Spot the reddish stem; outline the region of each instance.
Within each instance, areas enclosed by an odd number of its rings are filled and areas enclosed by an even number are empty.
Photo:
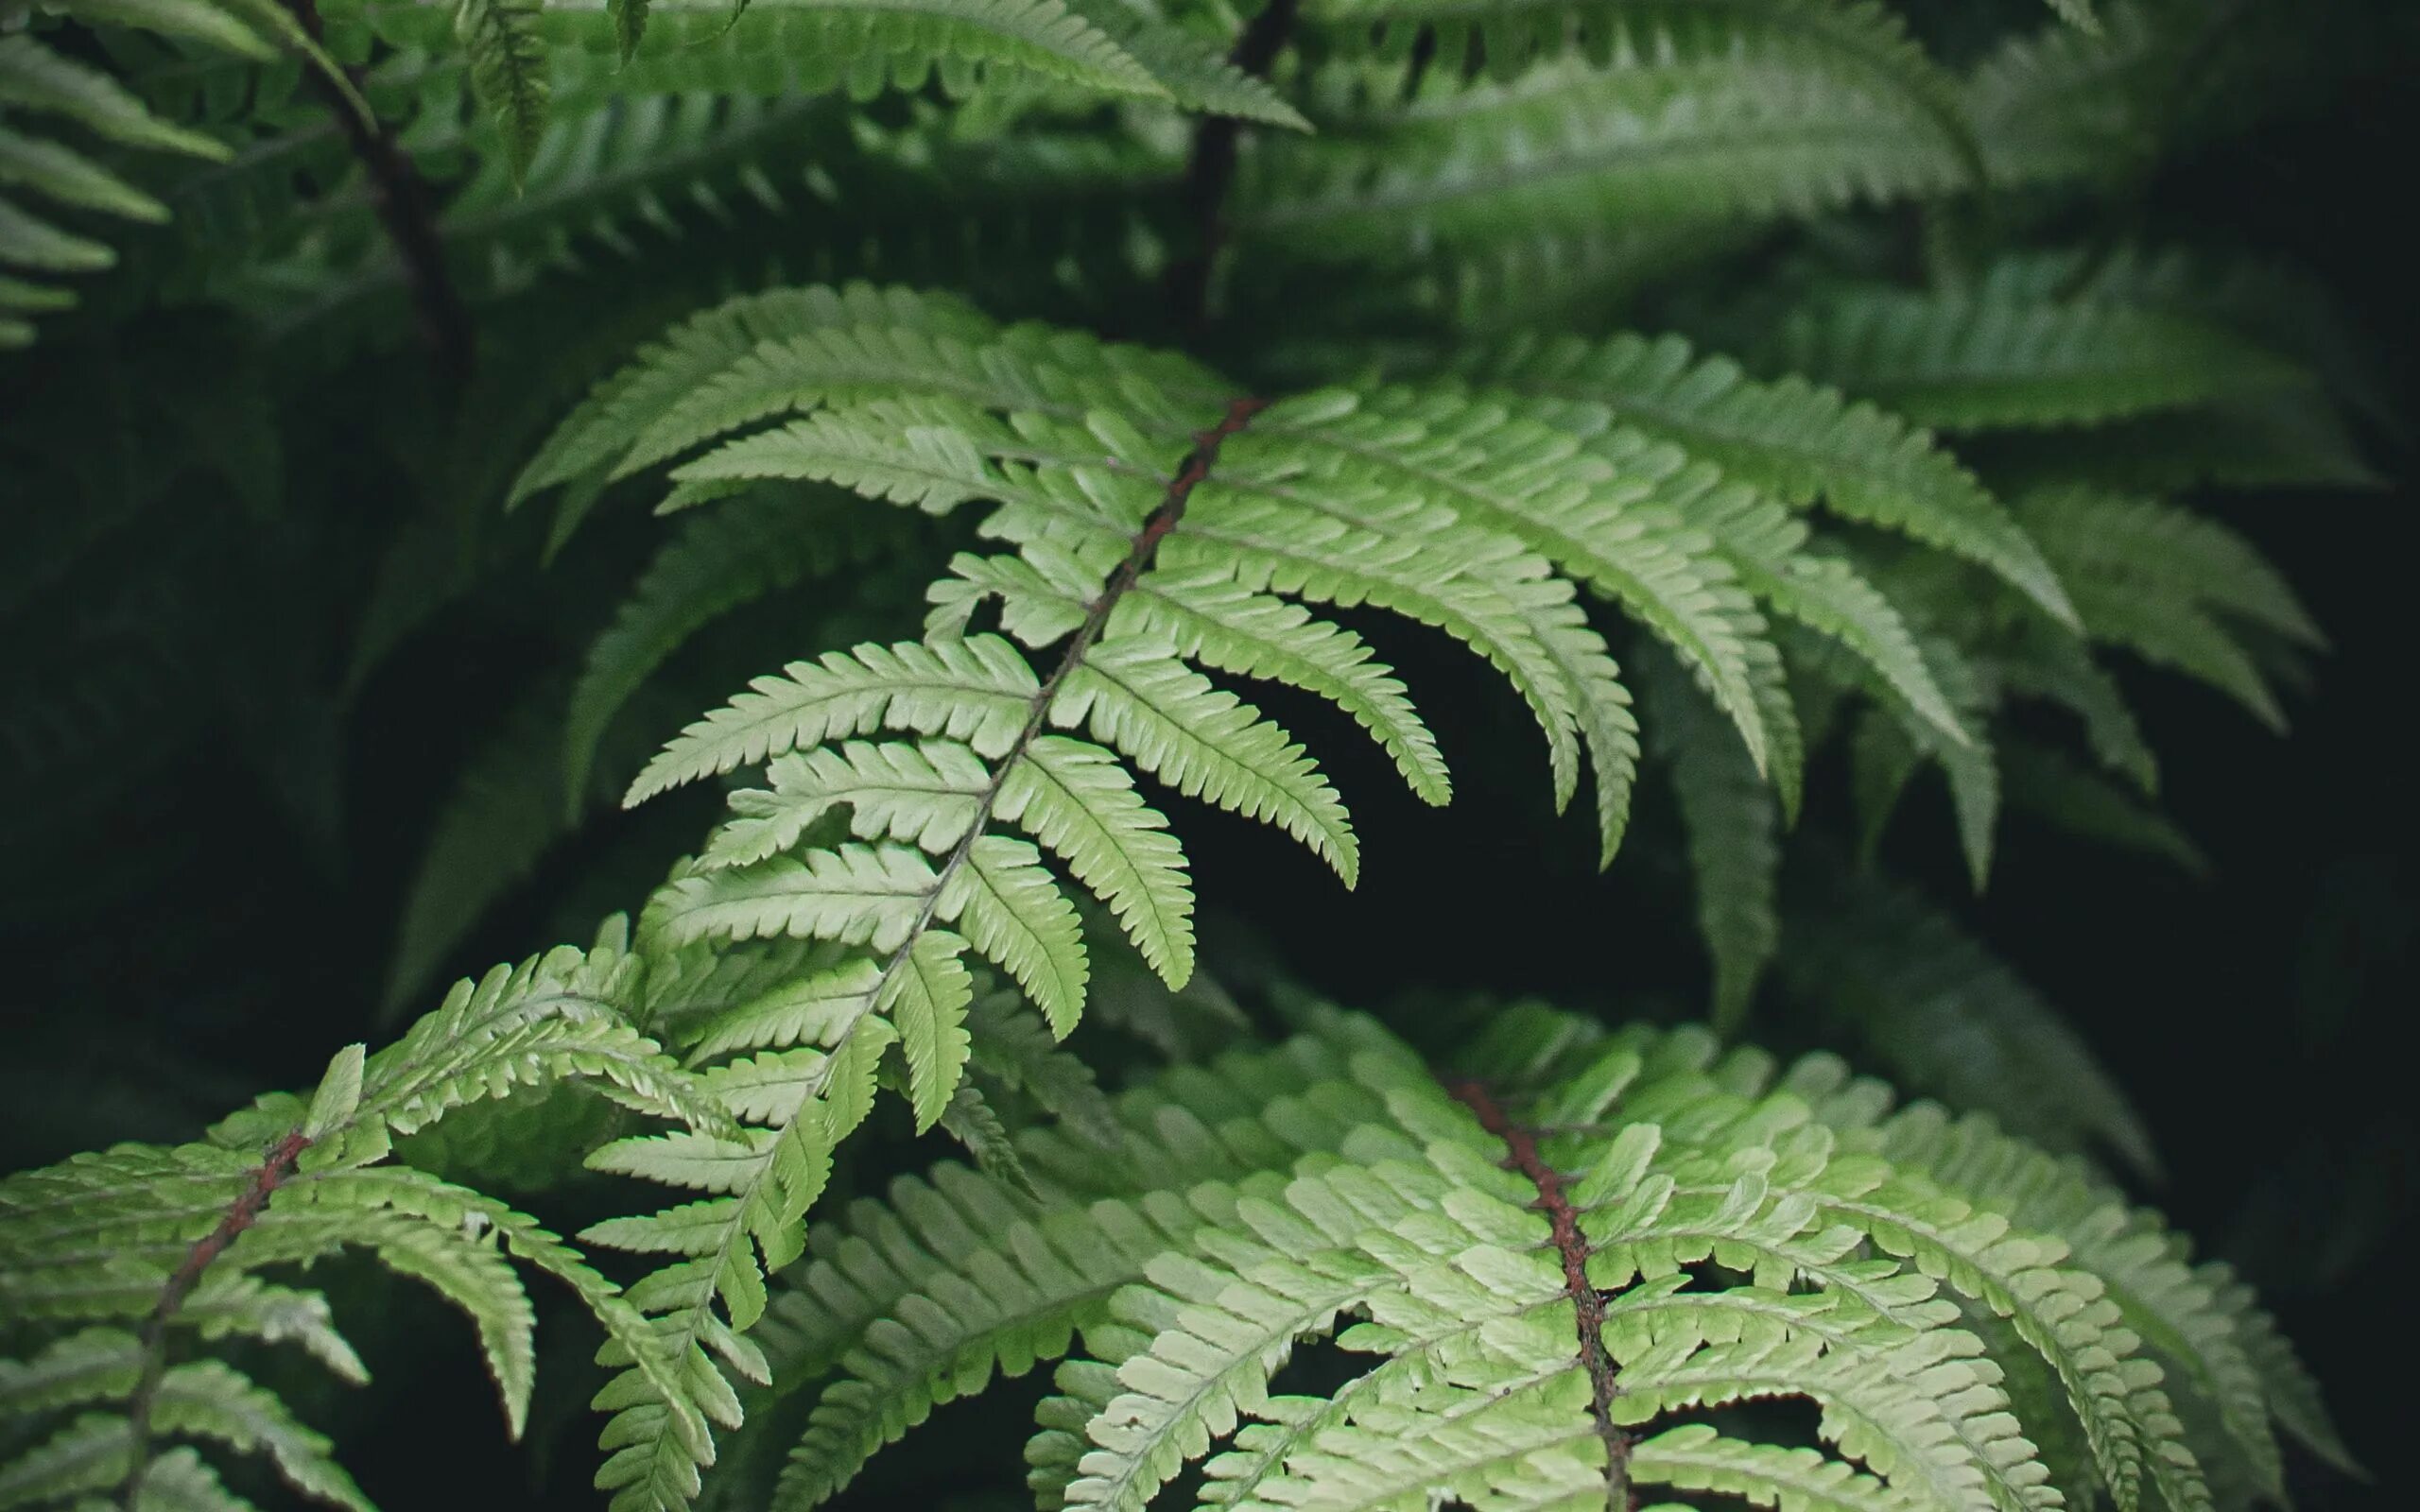
[[[1629,1489],[1628,1463],[1634,1439],[1616,1423],[1612,1415],[1613,1401],[1620,1393],[1615,1367],[1603,1346],[1604,1297],[1586,1278],[1587,1246],[1576,1211],[1564,1191],[1562,1175],[1547,1164],[1538,1151],[1535,1131],[1513,1122],[1480,1081],[1463,1080],[1447,1083],[1447,1091],[1473,1111],[1485,1130],[1502,1140],[1509,1153],[1502,1166],[1530,1179],[1539,1195],[1532,1207],[1548,1217],[1552,1241],[1560,1258],[1565,1291],[1574,1306],[1580,1358],[1591,1384],[1591,1408],[1597,1431],[1605,1447],[1608,1512],[1629,1512],[1634,1504]]]
[[[298,1127],[269,1147],[263,1164],[253,1171],[250,1182],[210,1233],[196,1243],[164,1284],[141,1336],[142,1372],[128,1402],[130,1465],[118,1491],[119,1503],[130,1512],[138,1506],[143,1480],[148,1465],[147,1446],[153,1404],[165,1371],[166,1328],[211,1263],[242,1233],[255,1223],[273,1194],[294,1174],[299,1158],[311,1143]]]

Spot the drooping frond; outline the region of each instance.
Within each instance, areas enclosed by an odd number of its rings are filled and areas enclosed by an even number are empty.
[[[563,735],[563,791],[573,799],[586,790],[597,743],[637,687],[703,626],[756,598],[866,562],[896,539],[880,517],[826,509],[776,493],[738,500],[692,516],[652,561],[609,628],[592,646],[571,699]]]
[[[2325,643],[2309,615],[2274,569],[2242,538],[2214,520],[2158,501],[2081,488],[2038,490],[2018,502],[2019,514],[2074,587],[2088,635],[2207,682],[2237,700],[2265,723],[2281,729],[2284,713],[2237,625],[2279,637],[2290,644],[2312,647]]]
[[[1918,894],[1876,877],[1835,874],[1789,924],[1790,938],[1780,957],[1791,992],[1832,1012],[1906,1083],[1957,1106],[1989,1110],[2023,1135],[2059,1151],[2078,1150],[2099,1142],[2142,1171],[2157,1164],[2146,1131],[2118,1088],[2072,1027],[2001,961]]]
[[[1780,938],[1776,894],[1780,863],[1781,811],[1775,797],[1718,724],[1707,718],[1703,702],[1660,661],[1649,663],[1651,713],[1686,835],[1700,933],[1713,962],[1711,1018],[1726,1031],[1741,1022]]]
[[[450,1112],[535,1087],[584,1081],[632,1110],[720,1127],[724,1118],[630,1022],[646,971],[609,932],[591,952],[564,949],[460,986],[392,1047],[369,1057],[358,1044],[337,1054],[310,1099],[273,1093],[223,1122],[203,1141],[178,1146],[125,1144],[0,1182],[0,1292],[16,1339],[47,1340],[25,1358],[0,1362],[0,1418],[20,1452],[0,1473],[9,1505],[94,1504],[233,1506],[206,1461],[162,1439],[193,1438],[268,1458],[292,1495],[327,1506],[370,1507],[323,1436],[302,1423],[271,1391],[216,1357],[170,1360],[180,1339],[296,1344],[349,1383],[367,1378],[321,1297],[266,1279],[350,1247],[434,1290],[471,1320],[515,1437],[525,1422],[534,1375],[533,1313],[512,1263],[516,1261],[570,1287],[613,1342],[688,1417],[697,1412],[640,1313],[561,1239],[511,1207],[390,1160],[395,1137],[425,1129]]]

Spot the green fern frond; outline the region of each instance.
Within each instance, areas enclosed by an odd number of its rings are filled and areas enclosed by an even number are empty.
[[[1812,303],[1778,326],[1771,343],[1771,361],[1784,370],[1806,373],[1874,401],[1917,423],[1953,432],[2089,425],[2290,388],[2308,380],[2298,365],[2221,327],[2160,311],[2100,302],[2031,302],[1872,291]]]
[[[541,34],[544,0],[458,0],[453,17],[454,38],[464,53],[475,97],[489,114],[504,145],[504,158],[517,185],[525,177],[545,133],[552,93],[549,63]]]
[[[2324,643],[2314,623],[2281,577],[2243,539],[2215,521],[2155,501],[2074,488],[2038,490],[2019,503],[2019,513],[2076,589],[2089,637],[2130,649],[2156,664],[2173,667],[2227,694],[2271,728],[2283,728],[2284,713],[2245,641],[2229,630],[2230,621],[2307,647]]]
[[[364,1512],[371,1506],[320,1435],[296,1419],[278,1396],[216,1357],[169,1362],[170,1334],[298,1344],[344,1381],[367,1379],[357,1355],[333,1327],[325,1298],[268,1280],[259,1272],[304,1265],[349,1246],[433,1289],[473,1322],[516,1437],[525,1421],[534,1376],[533,1311],[510,1262],[514,1259],[568,1285],[618,1349],[685,1416],[694,1414],[642,1315],[562,1240],[500,1202],[389,1160],[395,1136],[425,1128],[451,1111],[530,1086],[587,1083],[631,1108],[723,1128],[729,1122],[624,1015],[644,969],[608,935],[592,953],[566,949],[460,987],[391,1048],[369,1057],[358,1044],[337,1054],[311,1099],[273,1093],[219,1124],[207,1141],[173,1147],[129,1144],[0,1181],[0,1295],[18,1338],[51,1336],[34,1355],[0,1364],[0,1421],[21,1452],[0,1473],[9,1505],[43,1505],[95,1495],[147,1505],[231,1505],[213,1470],[190,1450],[162,1450],[164,1435],[199,1438],[268,1459],[295,1495]],[[60,1427],[39,1425],[67,1410],[78,1414]]]
[[[1346,1019],[1360,1044],[1337,1081],[1338,1022],[1288,1048],[1295,1060],[1266,1102],[1271,1139],[1242,1118],[1197,1161],[1145,1158],[1111,1177],[1149,1195],[1099,1201],[1099,1177],[1063,1189],[1046,1173],[1030,1196],[946,1166],[853,1211],[768,1334],[785,1383],[838,1371],[795,1445],[774,1505],[818,1505],[936,1405],[1073,1349],[1027,1457],[1045,1505],[1139,1508],[1191,1461],[1205,1461],[1202,1505],[1384,1507],[1444,1491],[1478,1508],[1599,1503],[1632,1487],[1720,1488],[1807,1507],[2055,1508],[2105,1484],[2118,1504],[2207,1505],[2196,1455],[2232,1450],[2185,1439],[2154,1355],[2246,1406],[2243,1337],[2145,1215],[1984,1123],[1951,1124],[1930,1104],[1891,1114],[1889,1094],[1817,1057],[1782,1074],[1754,1051],[1720,1059],[1703,1033],[1615,1033],[1539,1010],[1505,1009],[1464,1057],[1479,1080],[1436,1083],[1417,1060]],[[2093,1463],[2052,1484],[1993,1350],[2013,1350],[2055,1383],[2044,1411],[2080,1416]],[[1662,1426],[1667,1412],[1776,1395],[1814,1400],[1825,1446],[1758,1442],[1750,1420]],[[1240,1111],[1228,1067],[1128,1097],[1168,1134]],[[1302,1340],[1330,1336],[1359,1367],[1325,1395],[1276,1395],[1271,1382]],[[1028,1166],[1048,1174],[1057,1144],[1028,1135]],[[1962,1306],[2010,1324],[1969,1332]]]
[[[1823,60],[1787,51],[1741,62],[1696,62],[1624,54],[1600,70],[1576,59],[1544,61],[1512,80],[1466,84],[1438,71],[1400,109],[1352,104],[1334,112],[1313,110],[1325,133],[1315,140],[1262,143],[1238,180],[1236,219],[1241,234],[1303,258],[1392,261],[1490,244],[1506,227],[1531,232],[1738,217],[1769,219],[1947,190],[1969,177],[1962,143],[1931,106],[1894,88],[1875,88]]]
[[[19,32],[0,38],[0,186],[61,208],[139,222],[164,221],[168,207],[78,148],[21,126],[29,116],[63,119],[108,142],[216,162],[225,162],[232,150],[217,138],[167,122],[111,76],[48,46],[33,36]],[[106,245],[64,229],[12,200],[0,200],[0,266],[56,274],[95,271],[114,265],[115,253]],[[71,6],[67,10],[79,17],[191,34],[253,57],[273,56],[273,48],[251,26],[220,8],[198,2],[188,7]],[[72,306],[73,292],[11,277],[0,280],[0,350],[31,344],[31,321],[17,318]]]
[[[1679,337],[1623,336],[1593,345],[1574,338],[1513,340],[1479,361],[1475,376],[1528,394],[1605,406],[1618,422],[1671,443],[1791,505],[1821,500],[1844,518],[1893,528],[1989,568],[2059,618],[2073,618],[2064,594],[2034,545],[1960,460],[1899,419],[1792,375],[1769,384],[1750,380],[1737,364],[1721,356],[1701,358]]]
[[[1687,840],[1699,929],[1714,965],[1711,999],[1711,1022],[1726,1032],[1741,1023],[1780,939],[1777,900],[1781,813],[1774,796],[1719,724],[1707,718],[1703,702],[1659,660],[1648,661],[1648,688],[1657,751],[1666,761]]]
[[[563,792],[574,800],[586,790],[598,742],[636,688],[704,625],[757,598],[864,563],[898,539],[882,519],[853,510],[835,511],[822,501],[773,494],[734,501],[693,516],[654,558],[619,610],[613,626],[595,643],[572,694],[563,734]]]
[[[1989,1111],[2020,1134],[2055,1150],[2077,1150],[2100,1141],[2138,1170],[2154,1170],[2157,1160],[2139,1119],[2109,1075],[2071,1027],[2008,967],[1918,894],[1874,876],[1827,875],[1824,903],[1802,912],[1788,926],[1791,937],[1779,957],[1791,992],[1838,1015],[1906,1083],[1959,1107]]]
[[[723,0],[652,0],[633,29],[628,13],[601,5],[553,7],[534,14],[528,36],[538,54],[560,64],[558,86],[567,97],[704,93],[774,97],[845,92],[861,100],[888,89],[915,90],[936,77],[952,94],[969,94],[997,75],[1098,95],[1166,100],[1182,107],[1299,127],[1301,118],[1264,84],[1225,65],[1215,51],[1181,28],[1125,0],[927,0],[876,4],[864,0],[754,0],[736,16]],[[431,47],[442,42],[422,8],[368,0],[361,12],[380,37],[398,45]]]

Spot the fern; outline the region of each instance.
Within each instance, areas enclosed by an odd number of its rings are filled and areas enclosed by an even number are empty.
[[[169,1360],[175,1338],[296,1343],[346,1382],[368,1378],[320,1294],[294,1290],[262,1276],[352,1246],[436,1291],[473,1322],[514,1437],[526,1422],[534,1369],[533,1315],[511,1260],[567,1284],[620,1350],[669,1391],[677,1412],[695,1415],[641,1314],[562,1240],[512,1208],[390,1160],[394,1139],[424,1129],[450,1113],[528,1087],[581,1081],[633,1110],[722,1127],[722,1116],[629,1021],[646,970],[609,930],[592,952],[564,949],[462,984],[393,1046],[372,1057],[358,1044],[337,1053],[311,1098],[274,1093],[219,1124],[204,1141],[175,1146],[128,1144],[9,1177],[0,1189],[0,1292],[18,1337],[49,1335],[35,1353],[0,1363],[0,1408],[20,1449],[0,1473],[11,1505],[43,1505],[99,1496],[136,1504],[236,1505],[206,1460],[160,1441],[170,1435],[267,1456],[292,1494],[332,1506],[370,1506],[321,1435],[302,1424],[270,1391],[220,1359]]]
[[[1437,1083],[1411,1054],[1351,1017],[1333,1018],[1250,1074],[1277,1076],[1260,1123],[1236,1119],[1232,1075],[1184,1075],[1129,1099],[1131,1165],[1066,1165],[1054,1141],[1030,1142],[1037,1196],[946,1166],[856,1211],[800,1281],[794,1325],[769,1332],[769,1363],[784,1382],[832,1375],[783,1476],[776,1507],[817,1505],[939,1402],[1065,1354],[1028,1457],[1046,1503],[1140,1507],[1185,1465],[1205,1458],[1202,1505],[1375,1505],[1443,1488],[1479,1506],[1595,1501],[1631,1486],[1721,1487],[1824,1504],[2054,1505],[2101,1481],[2124,1503],[2153,1484],[2173,1505],[2202,1502],[2197,1453],[2261,1455],[2271,1429],[2240,1366],[2255,1325],[2233,1320],[2176,1260],[2155,1220],[1979,1121],[1951,1124],[1930,1104],[1890,1113],[1888,1094],[1821,1057],[1780,1075],[1752,1051],[1718,1060],[1710,1039],[1602,1030],[1539,1010],[1511,1009],[1461,1057],[1483,1079]],[[1988,1340],[2048,1367],[2091,1439],[2092,1467],[2057,1485],[2013,1416]],[[1774,1396],[1811,1397],[1823,1409],[1822,1446],[1743,1437],[1753,1420],[1654,1428],[1679,1408]],[[1357,1367],[1328,1396],[1274,1396],[1270,1381],[1301,1341],[1331,1334]],[[2233,1381],[2225,1434],[2187,1445],[2155,1360],[2182,1372],[2181,1390]],[[1155,1153],[1197,1119],[1226,1131],[1193,1160]],[[2014,1334],[1969,1332],[1953,1297],[2014,1324]]]
[[[29,194],[63,208],[141,222],[164,221],[169,212],[160,200],[66,143],[28,132],[26,117],[64,119],[109,142],[216,162],[231,155],[222,141],[163,118],[107,74],[54,49],[30,34],[0,38],[0,188]],[[108,245],[68,230],[9,199],[0,199],[0,266],[46,273],[84,273],[110,267],[117,256]],[[130,7],[121,15],[106,5],[93,8],[94,20],[119,19],[200,39],[257,59],[274,56],[274,43],[230,11],[199,4],[185,7]],[[0,277],[0,349],[21,348],[33,342],[30,315],[73,307],[74,293],[14,276]]]
[[[2158,1175],[2151,1129],[2083,1033],[1995,952],[1994,863],[2089,865],[2003,839],[2018,824],[2204,872],[2204,856],[2158,806],[2162,770],[2209,759],[2206,735],[2133,711],[2136,662],[2200,680],[2279,729],[2331,627],[2206,491],[2375,484],[2363,448],[2401,421],[2356,321],[2268,252],[2169,240],[2180,224],[2315,225],[2318,197],[2248,220],[2168,166],[2388,52],[2394,28],[2319,8],[2134,0],[1975,9],[1851,0],[61,0],[0,14],[0,344],[46,346],[0,404],[0,465],[31,499],[0,613],[32,659],[0,673],[0,743],[33,806],[8,823],[24,929],[61,932],[8,1078],[37,1168],[0,1179],[0,1506],[370,1505],[392,1456],[357,1458],[326,1397],[387,1356],[357,1323],[401,1276],[463,1314],[515,1440],[555,1434],[525,1272],[562,1282],[596,1348],[596,1484],[616,1512],[930,1499],[935,1478],[856,1479],[939,1407],[1052,1366],[1025,1467],[1041,1507],[1620,1507],[1724,1499],[1796,1512],[2195,1511],[2280,1502],[2311,1458],[2359,1472],[2272,1317],[2113,1179]],[[631,906],[636,921],[461,984],[384,1051],[341,1050],[308,1094],[269,1093],[193,1139],[192,1091],[297,1053],[271,1013],[400,1013],[479,935]],[[1374,964],[1334,950],[1309,965],[1342,989],[1424,984],[1375,1018],[1326,1008],[1292,984],[1277,940],[1371,938],[1248,855],[1203,806],[1285,832],[1340,881],[1419,899]],[[1505,802],[1506,717],[1537,727],[1555,810],[1588,797],[1601,880]],[[1908,1105],[1824,1053],[1788,1064],[1727,1041],[1752,1015],[1781,1042],[1846,1046],[1933,1103]],[[1587,983],[1594,1017],[1434,989],[1462,978]],[[1485,850],[1461,863],[1397,818],[1460,798]],[[1973,891],[1953,909],[1891,875],[1948,868],[1955,845]],[[122,978],[178,1012],[131,1035],[105,995]],[[1413,803],[1363,805],[1360,773],[1392,769]],[[115,268],[78,308],[56,274]],[[388,922],[384,864],[419,854]]]
[[[1816,374],[1927,426],[1965,431],[2096,423],[2261,393],[2305,381],[2294,365],[2221,329],[2156,312],[2094,303],[2059,304],[1876,294],[1846,297],[1812,307],[1780,328],[1772,360],[1790,370]]]

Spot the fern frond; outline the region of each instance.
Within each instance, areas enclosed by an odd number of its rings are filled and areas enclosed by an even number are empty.
[[[475,96],[489,113],[504,144],[504,157],[517,184],[527,172],[545,131],[551,100],[550,68],[540,32],[544,11],[541,0],[460,0],[454,13],[454,34],[465,56]]]
[[[1237,181],[1237,223],[1244,235],[1301,258],[1404,260],[1431,250],[1490,245],[1508,227],[1530,232],[1736,216],[1767,219],[1945,190],[1969,177],[1963,144],[1933,104],[1785,46],[1749,60],[1714,61],[1624,51],[1599,69],[1577,58],[1544,61],[1511,80],[1467,84],[1435,70],[1404,107],[1349,107],[1322,122],[1333,133],[1305,142],[1264,143]]]
[[[1831,906],[1795,919],[1790,943],[1780,957],[1793,990],[1838,1012],[1903,1080],[1955,1106],[1990,1111],[2023,1135],[2055,1149],[2073,1150],[2100,1140],[2140,1171],[2157,1165],[2147,1132],[2110,1076],[2073,1030],[2037,994],[1952,920],[1911,891],[1873,877],[1831,877],[1825,889]]]
[[[1622,336],[1593,345],[1574,338],[1512,340],[1478,361],[1474,376],[1524,393],[1604,405],[1621,424],[1668,441],[1793,506],[1820,499],[1842,517],[1894,529],[1982,564],[2060,618],[2073,618],[2057,580],[2020,527],[1959,460],[1898,418],[1793,375],[1768,384],[1752,380],[1727,357],[1701,357],[1679,337]]]
[[[26,117],[62,118],[106,141],[214,162],[225,162],[232,150],[217,138],[167,122],[110,75],[55,50],[32,35],[17,31],[0,41],[0,186],[71,212],[85,212],[122,220],[155,223],[169,218],[167,207],[78,148],[32,131]],[[54,273],[92,272],[114,266],[116,254],[108,245],[64,229],[13,200],[0,199],[0,266]],[[219,6],[197,3],[185,8],[77,4],[70,11],[89,18],[184,34],[253,57],[273,56],[273,45],[249,25]],[[64,308],[76,302],[72,291],[13,278],[0,280],[0,350],[32,344],[32,326],[16,316]]]
[[[1772,362],[1789,371],[1807,373],[1933,428],[1962,432],[2093,424],[2292,387],[2308,380],[2298,365],[2230,331],[2174,314],[2101,302],[2025,302],[1981,298],[1869,292],[1823,301],[1794,314],[1777,329],[1771,345]]]
[[[804,1281],[776,1356],[805,1379],[840,1369],[793,1451],[775,1505],[816,1506],[936,1404],[1071,1349],[1028,1456],[1044,1504],[1138,1509],[1191,1461],[1204,1461],[1204,1506],[1390,1508],[1443,1492],[1478,1508],[1598,1504],[1639,1486],[1724,1489],[1784,1506],[2051,1510],[2104,1483],[2118,1504],[2207,1505],[2197,1462],[2134,1319],[2183,1321],[2237,1368],[2243,1349],[2210,1333],[2220,1310],[2167,1252],[2092,1236],[2160,1232],[2048,1159],[1977,1122],[1951,1125],[1928,1104],[1890,1116],[1888,1092],[1817,1057],[1782,1074],[1754,1051],[1718,1059],[1710,1036],[1604,1029],[1534,1009],[1505,1009],[1464,1057],[1482,1080],[1440,1085],[1400,1048],[1360,1050],[1347,1084],[1294,1081],[1269,1105],[1274,1141],[1238,1122],[1142,1203],[1097,1200],[1099,1178],[1024,1195],[946,1166],[857,1210]],[[2094,1465],[2055,1485],[2002,1383],[2001,1349],[2048,1372],[2057,1398],[2038,1410],[2081,1416]],[[1665,1425],[1667,1414],[1765,1397],[1812,1398],[1825,1448],[1755,1441],[1752,1418]],[[1272,1381],[1303,1339],[1330,1337],[1359,1366],[1322,1395],[1276,1395]],[[1179,1072],[1165,1094],[1205,1116],[1236,1104],[1229,1078]],[[1969,1332],[1962,1305],[2012,1323]],[[1332,1057],[1334,1026],[1294,1052]],[[1184,1124],[1140,1091],[1129,1108]],[[1076,1238],[1114,1220],[1117,1239]]]
[[[594,644],[571,697],[563,733],[565,795],[584,794],[598,742],[631,693],[701,627],[742,605],[811,577],[825,576],[866,562],[898,538],[883,529],[883,519],[854,510],[836,512],[823,501],[771,494],[737,500],[693,516],[654,558],[619,610],[613,626]]]
[[[1668,673],[1655,679],[1651,661],[1650,690],[1657,749],[1668,766],[1687,841],[1700,932],[1714,964],[1710,1016],[1718,1027],[1728,1030],[1741,1022],[1780,938],[1777,906],[1780,814],[1774,797],[1718,723],[1708,719],[1698,696]]]
[[[2155,663],[2173,667],[2223,691],[2272,728],[2282,728],[2285,716],[2250,650],[2227,627],[2230,620],[2306,646],[2324,644],[2315,624],[2280,576],[2243,539],[2215,521],[2152,500],[2072,488],[2037,490],[2019,503],[2020,513],[2077,588],[2089,637],[2131,649]]]
[[[102,1493],[136,1505],[231,1505],[213,1471],[189,1450],[160,1452],[158,1435],[197,1437],[268,1458],[295,1494],[333,1506],[370,1507],[321,1435],[296,1420],[277,1395],[215,1357],[168,1363],[169,1332],[299,1344],[348,1382],[366,1379],[358,1359],[331,1324],[323,1297],[263,1280],[262,1269],[303,1265],[348,1246],[365,1249],[390,1270],[428,1284],[473,1321],[516,1437],[524,1423],[534,1374],[533,1312],[508,1256],[565,1282],[641,1375],[659,1383],[676,1414],[695,1415],[640,1314],[560,1239],[502,1203],[389,1161],[395,1135],[424,1128],[454,1109],[533,1084],[584,1082],[636,1109],[728,1125],[621,1012],[642,969],[607,936],[592,953],[566,949],[460,988],[393,1047],[371,1057],[358,1044],[337,1054],[310,1100],[276,1093],[222,1122],[206,1141],[175,1147],[127,1145],[0,1181],[0,1295],[15,1328],[65,1330],[26,1360],[0,1363],[0,1418],[20,1446],[43,1415],[88,1408],[0,1469],[12,1506]]]

